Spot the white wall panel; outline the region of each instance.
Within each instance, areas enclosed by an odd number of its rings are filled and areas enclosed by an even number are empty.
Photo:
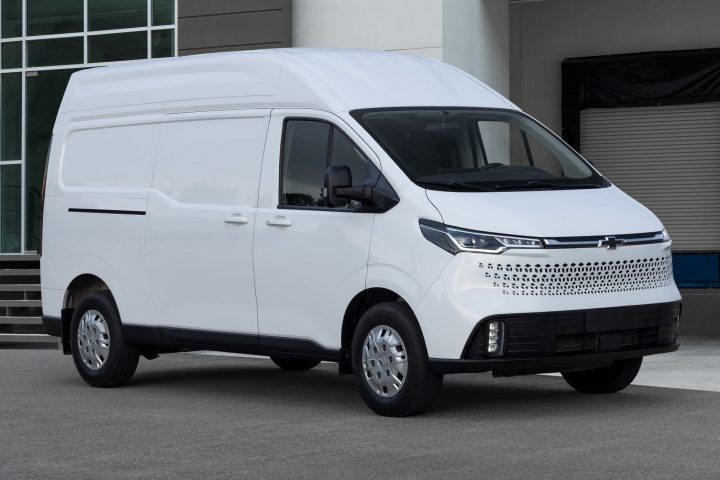
[[[293,47],[364,48],[382,50],[405,51],[438,59],[442,58],[442,0],[367,0],[359,1],[341,0],[293,0]]]

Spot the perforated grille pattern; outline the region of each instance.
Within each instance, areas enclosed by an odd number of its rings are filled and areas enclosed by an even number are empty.
[[[645,290],[669,286],[673,283],[671,255],[657,257],[611,261],[580,262],[574,263],[512,264],[489,262],[479,264],[482,274],[495,288],[502,289],[502,293],[507,295],[538,296],[577,295],[622,292]]]

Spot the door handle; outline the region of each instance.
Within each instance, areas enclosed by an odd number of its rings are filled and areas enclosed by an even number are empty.
[[[283,216],[276,216],[270,218],[266,220],[266,225],[275,227],[279,227],[286,228],[292,226],[292,221]]]
[[[233,213],[225,216],[224,221],[225,223],[236,224],[244,225],[248,223],[249,221],[248,217],[238,213]]]

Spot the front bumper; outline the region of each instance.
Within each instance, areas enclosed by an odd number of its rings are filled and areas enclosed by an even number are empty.
[[[611,365],[614,361],[676,351],[679,347],[679,342],[671,345],[660,347],[604,353],[575,355],[558,357],[548,357],[513,359],[498,358],[479,360],[464,360],[430,359],[430,367],[433,372],[441,374],[450,373],[468,373],[491,372],[497,376],[508,376],[571,371],[598,368]]]
[[[678,349],[678,331],[681,309],[680,301],[656,304],[598,309],[524,314],[498,315],[480,321],[468,339],[461,360],[431,359],[432,369],[439,373],[491,371],[500,376],[586,369],[608,365],[617,360],[673,351]],[[502,322],[501,355],[488,353],[488,333],[487,324],[491,321]]]
[[[413,307],[423,332],[430,358],[461,359],[468,339],[480,321],[494,316],[551,312],[568,312],[676,302],[682,299],[673,281],[670,252],[666,244],[632,245],[611,250],[595,248],[557,249],[516,249],[497,255],[464,252],[457,254],[438,277],[419,304]]]

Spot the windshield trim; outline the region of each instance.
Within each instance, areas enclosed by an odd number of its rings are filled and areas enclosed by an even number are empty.
[[[492,113],[496,112],[514,114],[524,117],[533,122],[563,145],[584,165],[591,170],[590,177],[563,180],[562,190],[588,189],[590,184],[597,182],[596,188],[606,188],[613,186],[611,182],[599,172],[593,164],[584,158],[577,151],[554,132],[530,115],[521,110],[506,108],[442,106],[396,106],[392,107],[378,107],[352,110],[349,113],[383,150],[412,182],[419,187],[428,190],[440,190],[469,191],[485,193],[492,192],[559,190],[555,185],[545,188],[531,184],[535,181],[529,180],[527,190],[523,188],[522,181],[515,180],[488,182],[479,182],[477,190],[459,190],[452,187],[446,188],[439,186],[432,188],[422,179],[415,176],[393,155],[387,145],[364,122],[363,117],[366,113],[418,110],[436,111],[441,110],[461,110]],[[502,189],[503,185],[511,188]],[[495,186],[501,187],[496,190]],[[421,185],[425,182],[426,186]]]

